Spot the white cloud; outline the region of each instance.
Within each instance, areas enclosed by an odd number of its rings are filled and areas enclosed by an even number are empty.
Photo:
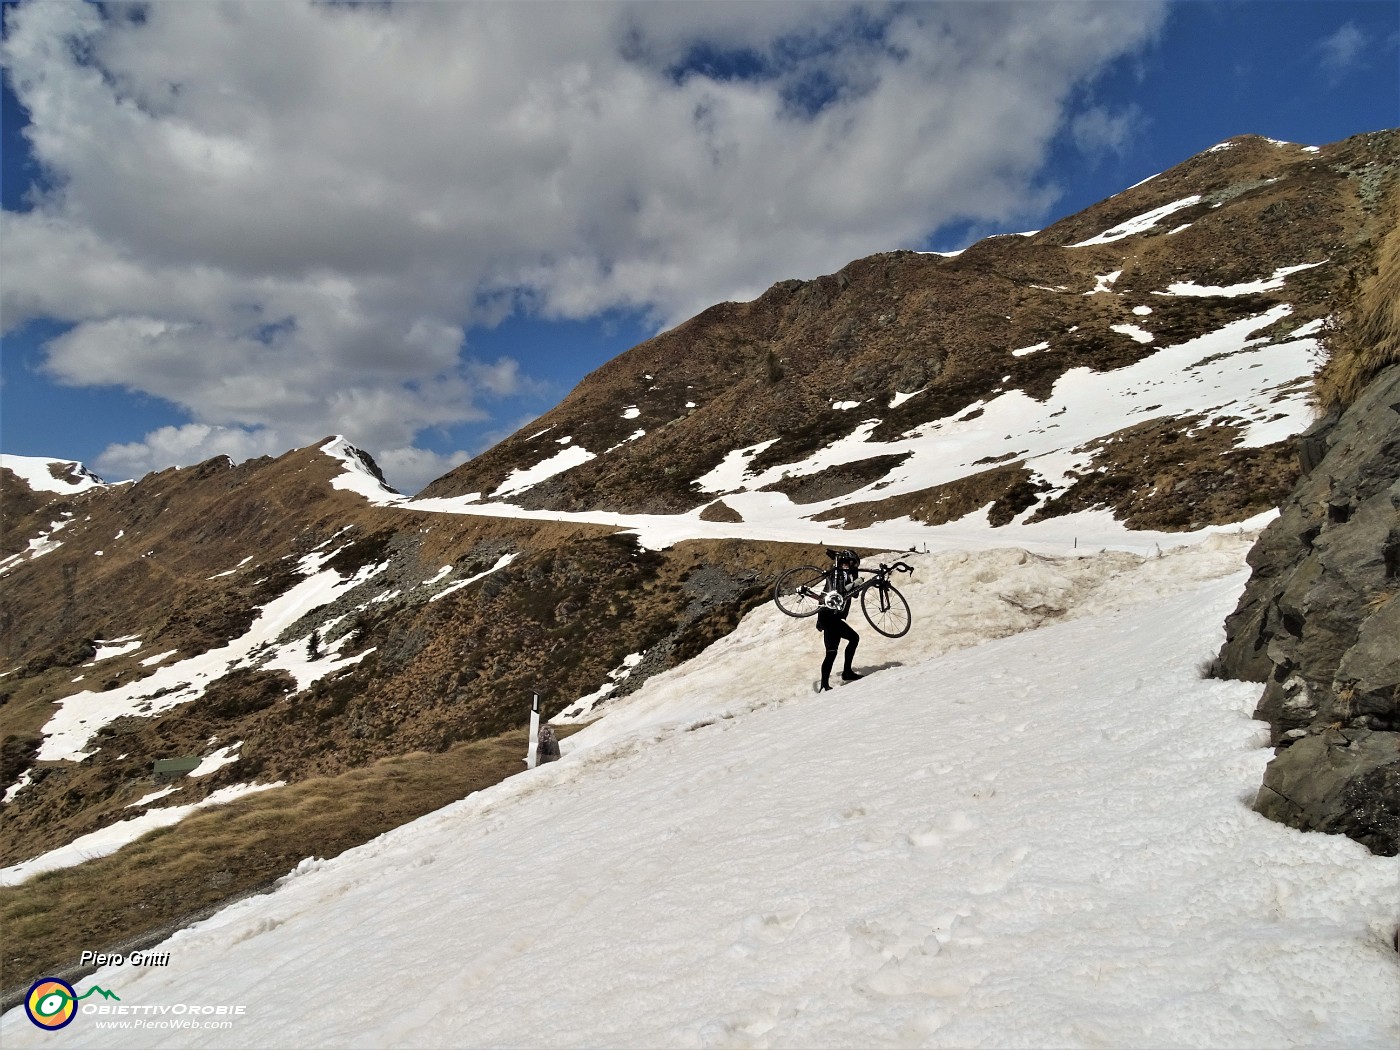
[[[179,427],[167,426],[152,432],[141,442],[113,444],[105,449],[94,465],[102,476],[115,480],[137,478],[151,471],[201,462],[219,455],[226,455],[236,462],[263,455],[276,455],[286,451],[276,435],[270,431],[210,426],[206,424],[191,424]]]
[[[1107,153],[1122,156],[1126,153],[1138,131],[1142,128],[1145,118],[1141,108],[1134,104],[1116,111],[1104,106],[1094,106],[1076,115],[1071,122],[1071,132],[1074,142],[1081,152],[1091,157],[1097,157]]]
[[[50,183],[29,213],[5,213],[0,309],[8,326],[47,316],[78,325],[50,349],[48,372],[66,383],[111,383],[161,396],[187,409],[197,424],[274,435],[288,443],[341,431],[376,454],[412,449],[418,432],[482,417],[484,402],[529,381],[530,362],[484,366],[463,358],[464,333],[517,307],[574,319],[621,307],[673,323],[718,300],[751,298],[777,279],[827,273],[868,252],[917,243],[946,221],[1017,221],[1048,205],[1052,192],[1036,182],[1050,139],[1072,118],[1068,100],[1108,63],[1145,45],[1163,21],[1162,4],[979,4],[868,6],[837,3],[597,3],[334,5],[284,4],[156,4],[132,8],[36,3],[9,10],[3,61],[32,122],[26,133]],[[1073,130],[1111,145],[1124,118],[1089,114]]]
[[[1322,70],[1334,84],[1339,81],[1354,68],[1365,50],[1366,38],[1360,29],[1352,22],[1347,22],[1317,44],[1321,59]]]
[[[429,483],[447,473],[470,458],[470,453],[462,449],[445,455],[414,447],[383,449],[376,455],[376,461],[384,474],[398,490],[407,495],[415,494]]]

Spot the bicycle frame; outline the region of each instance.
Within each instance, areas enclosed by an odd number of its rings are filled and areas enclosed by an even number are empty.
[[[879,584],[887,584],[894,572],[913,572],[913,567],[902,561],[890,565],[880,564],[878,569],[857,569],[857,575],[869,573],[872,578],[860,584],[852,593],[856,593],[869,587]]]
[[[890,580],[896,572],[912,573],[914,568],[902,560],[890,565],[881,563],[877,569],[857,569],[850,589],[839,593],[840,604],[834,606],[844,619],[852,603],[857,603],[866,619],[877,632],[889,638],[902,637],[909,630],[912,620],[908,602]],[[838,595],[827,591],[830,570],[823,570],[813,564],[791,568],[780,576],[774,588],[774,599],[781,611],[787,615],[800,618],[818,613],[828,599],[837,599]],[[875,601],[868,600],[870,589],[875,588]]]
[[[888,609],[888,597],[886,592],[891,576],[896,572],[913,573],[913,567],[902,561],[890,565],[880,564],[878,569],[857,569],[857,576],[869,574],[871,578],[858,583],[846,596],[853,601],[864,591],[872,587],[879,587],[882,611]],[[803,587],[803,594],[819,598],[819,593]]]

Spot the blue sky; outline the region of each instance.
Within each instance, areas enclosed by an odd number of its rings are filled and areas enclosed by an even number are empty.
[[[958,248],[991,233],[1042,227],[1238,133],[1316,144],[1400,124],[1400,3],[1386,2],[817,4],[696,2],[666,3],[327,5],[296,4],[5,4],[0,313],[0,451],[82,460],[112,480],[214,456],[275,454],[337,432],[373,452],[397,487],[410,492],[552,407],[583,375],[637,342],[719,300],[751,298],[779,279],[814,277],[876,250]]]

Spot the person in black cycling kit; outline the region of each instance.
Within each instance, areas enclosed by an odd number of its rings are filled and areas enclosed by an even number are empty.
[[[859,635],[846,621],[851,605],[851,596],[858,584],[859,557],[851,550],[829,551],[828,555],[836,562],[826,575],[822,605],[817,614],[816,628],[823,634],[826,653],[821,668],[821,681],[818,691],[831,690],[829,679],[842,638],[847,640],[842,681],[854,681],[864,676],[853,670],[852,662],[860,639]]]

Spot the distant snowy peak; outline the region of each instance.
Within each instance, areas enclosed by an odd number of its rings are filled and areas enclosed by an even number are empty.
[[[401,493],[389,486],[376,462],[368,453],[352,445],[342,436],[336,435],[319,446],[321,452],[341,463],[345,472],[332,480],[333,487],[358,493],[371,502],[381,504],[395,502],[403,498]]]
[[[13,473],[34,492],[48,492],[70,495],[98,487],[104,487],[107,483],[80,462],[76,461],[0,454],[0,467]]]

